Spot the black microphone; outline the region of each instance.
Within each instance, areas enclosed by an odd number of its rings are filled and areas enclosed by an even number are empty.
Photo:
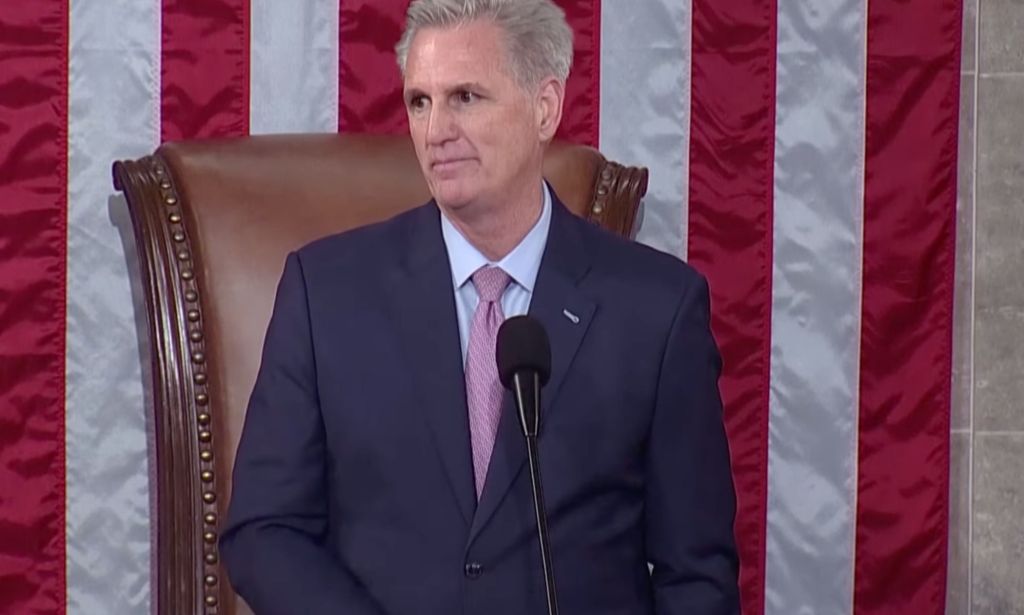
[[[504,321],[497,334],[496,345],[497,362],[499,377],[505,388],[511,390],[514,394],[522,428],[525,436],[536,437],[539,431],[540,397],[540,390],[547,382],[550,376],[551,364],[551,353],[548,337],[542,325],[534,318],[527,316],[515,316]]]
[[[541,390],[551,375],[551,357],[550,344],[545,330],[539,321],[529,316],[515,316],[504,321],[497,334],[496,349],[498,373],[502,384],[513,393],[522,429],[526,439],[528,459],[536,516],[547,602],[549,615],[557,615],[558,611],[550,553],[546,511],[544,505],[539,466],[537,438],[539,434]]]

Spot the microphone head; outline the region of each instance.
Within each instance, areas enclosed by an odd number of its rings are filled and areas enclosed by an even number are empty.
[[[514,374],[523,371],[529,371],[538,373],[541,386],[545,385],[550,377],[551,367],[551,352],[548,336],[542,324],[534,318],[525,315],[510,318],[504,321],[498,332],[496,342],[496,354],[498,371],[501,382],[507,389],[511,388]]]

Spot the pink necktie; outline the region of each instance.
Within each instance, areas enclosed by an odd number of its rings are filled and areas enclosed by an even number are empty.
[[[473,316],[469,336],[465,374],[476,491],[478,499],[483,490],[501,412],[502,390],[497,371],[496,358],[496,339],[498,330],[504,319],[501,303],[501,297],[510,280],[508,274],[499,268],[486,266],[477,270],[471,278],[480,298]]]

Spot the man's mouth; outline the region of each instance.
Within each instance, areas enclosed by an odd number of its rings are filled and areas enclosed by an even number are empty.
[[[469,162],[471,158],[449,158],[447,159],[442,159],[436,160],[431,163],[431,167],[435,170],[440,171],[456,167],[462,164]]]
[[[453,179],[458,175],[474,160],[470,158],[449,158],[437,160],[431,163],[431,172],[441,179]]]

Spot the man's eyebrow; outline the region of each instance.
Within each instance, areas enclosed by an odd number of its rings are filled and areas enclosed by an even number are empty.
[[[470,92],[484,97],[485,98],[493,98],[493,91],[482,83],[478,82],[463,82],[453,87],[448,93],[449,96],[461,92]]]
[[[455,85],[449,89],[449,93],[451,93],[468,90],[473,91],[487,91],[487,89],[481,84],[477,82],[464,82]]]
[[[403,97],[406,101],[410,101],[420,96],[424,96],[424,92],[418,88],[413,87],[408,89],[403,92]]]
[[[445,95],[450,96],[456,93],[464,91],[469,91],[480,92],[485,94],[489,93],[489,89],[479,82],[460,82],[445,89]],[[430,97],[423,90],[417,87],[411,87],[403,92],[403,97],[406,101],[410,101],[418,97],[424,96]]]

